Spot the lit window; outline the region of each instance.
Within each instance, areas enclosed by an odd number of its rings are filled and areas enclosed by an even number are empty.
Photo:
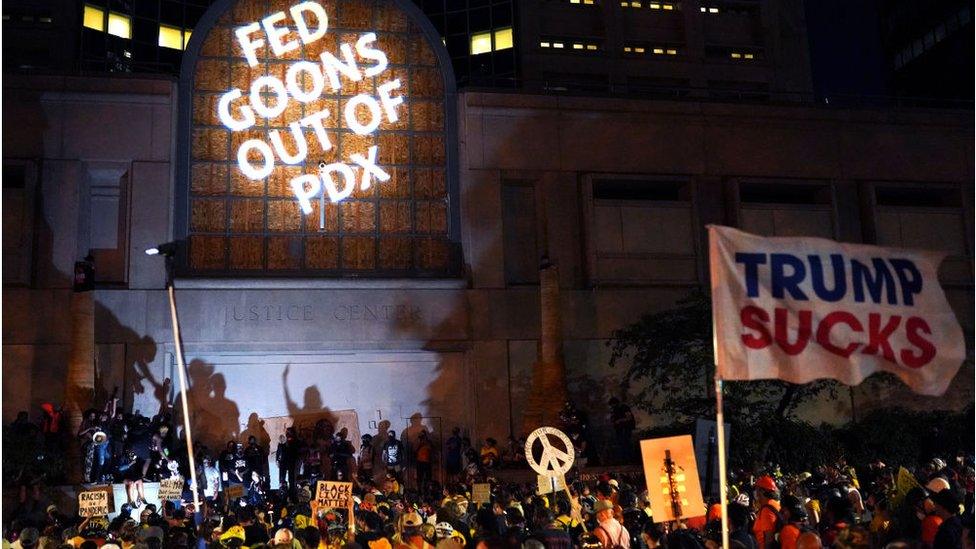
[[[128,16],[114,12],[109,12],[108,21],[108,28],[107,32],[112,35],[127,39],[131,38],[131,21]]]
[[[491,43],[492,35],[489,31],[485,33],[479,33],[471,35],[470,44],[470,55],[476,55],[490,52],[492,49]]]
[[[674,9],[674,5],[672,4],[663,4],[663,9],[667,11],[672,10]]]
[[[496,51],[513,48],[513,29],[510,27],[494,31],[494,50]]]
[[[701,13],[705,13],[707,12],[707,8],[703,6],[699,8]]]
[[[747,53],[743,55],[745,59],[754,59],[754,54],[748,53]]]
[[[664,53],[664,49],[662,48],[653,48],[653,53],[657,55],[665,54]]]
[[[732,52],[731,54],[731,58],[736,59],[738,59],[742,57],[742,56],[740,53],[736,52]]]
[[[598,46],[595,44],[588,44],[586,47],[587,50],[589,50],[593,51],[598,49]]]
[[[561,42],[555,42],[552,44],[553,48],[560,49],[562,49],[564,46],[565,45]]]
[[[644,47],[637,47],[634,49],[635,53],[639,53],[643,54],[646,51]]]
[[[594,0],[584,0],[584,2],[583,3],[587,5],[592,5],[594,4]]]
[[[52,23],[52,18],[50,17],[39,17],[38,20],[39,22],[44,23]]]
[[[104,22],[104,16],[105,14],[103,10],[93,6],[85,5],[84,7],[83,24],[84,27],[100,31],[105,31]]]
[[[711,7],[710,9],[709,7],[709,13],[715,14],[719,13],[719,8],[715,7]]]
[[[183,44],[184,50],[187,46],[193,31],[192,30],[185,30],[183,36],[184,36],[183,40]]]
[[[637,8],[641,8],[642,6],[642,2],[638,1],[631,1],[630,4],[631,7]]]
[[[667,49],[666,52],[667,55],[676,55],[677,51],[676,49]]]
[[[572,47],[573,47],[573,49],[581,50],[584,49],[584,45],[580,43],[574,43]]]
[[[650,3],[649,5],[651,9],[661,9],[661,4],[657,3]]]
[[[159,31],[158,45],[161,47],[173,49],[183,49],[183,34],[181,29],[160,24]]]
[[[629,53],[630,53],[633,51],[631,47],[629,46],[625,46],[624,48],[624,52]]]
[[[625,0],[621,2],[621,7],[629,7],[629,2]]]
[[[542,41],[544,42],[540,42],[540,47],[545,48],[550,48],[551,44],[547,41]]]

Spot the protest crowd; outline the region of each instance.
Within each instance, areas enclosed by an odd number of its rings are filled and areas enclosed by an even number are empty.
[[[396,432],[364,434],[356,450],[346,432],[321,421],[307,441],[293,427],[270,449],[254,440],[230,441],[218,454],[203,446],[194,448],[199,508],[194,508],[187,457],[170,414],[163,412],[151,418],[120,412],[114,399],[102,410],[89,410],[78,432],[85,486],[116,482],[125,484],[126,497],[115,518],[82,515],[54,502],[51,487],[62,480],[31,466],[5,467],[4,486],[7,504],[3,510],[3,546],[18,549],[150,549],[195,547],[300,549],[501,548],[713,549],[721,546],[720,504],[707,494],[702,509],[688,509],[680,520],[655,523],[643,475],[581,473],[588,457],[586,416],[567,403],[558,425],[573,441],[578,456],[563,488],[541,494],[541,483],[505,481],[506,473],[525,468],[524,438],[501,445],[489,437],[475,447],[458,427],[442,444],[433,444],[433,435],[423,431],[413,441],[398,440]],[[973,455],[962,452],[921,463],[813,463],[806,472],[781,472],[774,463],[752,470],[731,470],[727,498],[731,546],[737,549],[809,549],[818,547],[935,549],[973,547]],[[61,455],[66,436],[59,409],[47,403],[39,426],[24,411],[5,430],[5,442],[16,440],[51,460]],[[609,419],[620,463],[639,464],[632,414],[624,403],[614,400]],[[181,495],[157,504],[146,502],[145,483],[180,479]],[[316,493],[320,480],[350,482],[347,500],[339,504]],[[274,489],[269,481],[271,459],[279,469]],[[443,471],[436,481],[431,469],[435,456]]]

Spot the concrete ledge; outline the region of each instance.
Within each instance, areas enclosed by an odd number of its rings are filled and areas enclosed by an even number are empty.
[[[179,278],[174,281],[174,287],[178,289],[225,289],[230,290],[253,289],[347,289],[351,290],[386,289],[437,290],[448,289],[467,289],[467,281],[463,279],[393,279],[307,278],[285,279],[249,278]]]

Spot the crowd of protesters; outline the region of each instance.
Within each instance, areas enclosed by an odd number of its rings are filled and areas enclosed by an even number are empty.
[[[374,435],[364,435],[357,451],[343,429],[333,433],[330,424],[318,424],[308,441],[290,428],[274,449],[261,447],[256,440],[232,441],[217,455],[202,447],[196,453],[199,507],[195,510],[185,459],[165,413],[149,419],[119,413],[111,402],[105,410],[88,413],[80,431],[87,482],[125,481],[130,490],[116,517],[82,517],[55,503],[43,481],[19,482],[16,503],[3,509],[3,541],[16,549],[153,549],[190,547],[303,549],[350,548],[376,549],[481,548],[537,548],[712,549],[721,545],[720,504],[709,497],[702,509],[684,509],[679,521],[655,522],[643,478],[605,473],[585,483],[577,468],[569,472],[566,489],[539,496],[537,483],[504,482],[501,466],[524,464],[524,440],[513,439],[504,447],[490,438],[475,446],[455,428],[443,444],[444,483],[432,475],[433,447],[429,433],[421,432],[408,445],[391,431],[374,447]],[[959,454],[921,464],[847,463],[819,464],[800,474],[781,474],[775,465],[732,472],[727,500],[731,546],[740,549],[808,549],[820,547],[918,549],[969,548],[973,546],[973,455]],[[319,507],[314,499],[317,479],[346,480],[353,482],[354,508],[352,521],[345,510]],[[183,497],[156,504],[146,501],[142,481],[185,478]],[[586,460],[586,417],[567,404],[559,425],[585,449],[578,457]],[[631,418],[619,403],[614,428],[620,427],[621,455],[637,455],[636,443],[623,437]],[[21,417],[7,429],[47,437],[51,427],[36,427]],[[280,472],[276,489],[268,483],[268,464],[273,458]],[[488,501],[474,501],[477,482],[490,485]],[[408,463],[414,472],[408,482],[405,468]]]

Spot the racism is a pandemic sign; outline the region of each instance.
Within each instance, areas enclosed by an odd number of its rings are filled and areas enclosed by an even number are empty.
[[[292,100],[306,104],[317,100],[325,93],[337,93],[345,80],[355,82],[377,76],[375,95],[359,94],[345,101],[341,114],[347,127],[360,136],[375,133],[384,119],[392,124],[399,120],[398,110],[404,99],[398,92],[401,84],[398,78],[381,81],[389,66],[387,55],[376,47],[376,33],[362,34],[354,43],[340,43],[337,52],[322,52],[318,62],[304,60],[291,62],[286,71],[284,81],[273,75],[262,75],[253,80],[248,90],[234,88],[223,94],[217,106],[220,121],[233,132],[244,131],[255,126],[259,119],[275,118],[283,114]],[[235,29],[235,37],[249,65],[253,68],[259,64],[258,53],[265,46],[278,58],[323,38],[329,30],[329,17],[324,7],[317,1],[306,1]],[[287,122],[294,150],[287,147],[281,129],[268,132],[268,140],[250,139],[243,141],[236,152],[238,166],[243,174],[253,180],[261,180],[271,175],[276,159],[291,165],[303,163],[310,153],[304,130],[310,127],[323,151],[332,150],[332,142],[325,121],[332,115],[327,108]],[[358,186],[364,190],[370,187],[374,178],[381,182],[389,180],[391,176],[377,164],[378,147],[374,145],[365,154],[351,153],[348,158],[320,166],[319,174],[302,174],[291,179],[290,186],[303,212],[312,213],[311,199],[325,195],[331,202],[338,202],[350,196]]]

